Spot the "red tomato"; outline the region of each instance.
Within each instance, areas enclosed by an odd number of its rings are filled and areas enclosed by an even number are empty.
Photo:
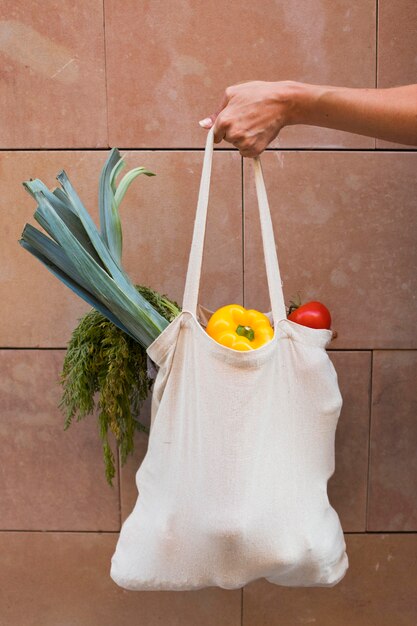
[[[313,328],[320,329],[331,329],[331,316],[329,310],[321,303],[316,301],[312,301],[299,306],[288,315],[288,319],[299,324]]]

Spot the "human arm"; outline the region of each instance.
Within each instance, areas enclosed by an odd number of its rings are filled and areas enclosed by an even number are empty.
[[[243,156],[252,157],[259,155],[279,133],[282,128],[290,125],[303,124],[340,130],[413,146],[417,145],[417,84],[383,89],[363,89],[314,85],[292,81],[267,82],[263,81],[252,81],[228,87],[217,112],[199,123],[205,128],[209,128],[214,124],[214,140],[216,144],[224,139],[237,147]]]

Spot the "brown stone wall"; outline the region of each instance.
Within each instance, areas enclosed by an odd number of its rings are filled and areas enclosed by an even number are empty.
[[[3,0],[0,9],[0,256],[0,421],[2,486],[0,490],[0,626],[196,626],[296,626],[411,626],[416,624],[417,532],[416,410],[417,338],[416,329],[417,153],[411,148],[335,131],[298,126],[285,129],[262,158],[269,195],[287,303],[297,291],[328,304],[339,335],[330,348],[344,399],[336,440],[336,471],[329,483],[329,499],[341,517],[351,566],[342,582],[332,589],[288,589],[258,580],[235,592],[214,588],[193,592],[128,592],[117,587],[108,574],[121,523],[131,511],[137,495],[134,475],[146,451],[147,438],[138,434],[136,450],[112,489],[105,482],[97,426],[94,415],[64,432],[58,375],[72,329],[88,307],[16,243],[26,221],[33,221],[34,204],[20,183],[37,176],[53,187],[56,173],[64,167],[96,221],[98,176],[109,147],[119,146],[130,167],[145,165],[158,176],[134,182],[122,206],[125,267],[135,282],[148,283],[181,302],[206,133],[197,121],[214,111],[225,87],[241,81],[292,79],[315,83],[362,87],[389,86],[417,82],[417,6],[415,0],[266,0],[261,2],[182,0],[100,0],[27,2]],[[234,300],[265,311],[269,306],[250,162],[223,142],[215,155],[200,301],[211,309]]]

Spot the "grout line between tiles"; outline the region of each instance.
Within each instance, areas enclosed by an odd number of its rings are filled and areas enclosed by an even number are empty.
[[[261,154],[279,152],[329,152],[333,153],[337,152],[344,153],[388,153],[415,154],[417,151],[417,147],[408,146],[404,148],[390,147],[349,148],[347,147],[290,147],[268,148]],[[33,147],[6,147],[0,148],[0,152],[73,152],[77,151],[90,152],[101,152],[110,150],[110,146],[92,147],[72,146],[74,147],[45,147],[41,148]],[[130,147],[117,147],[121,151],[152,152],[204,152],[204,147],[136,147],[132,146]],[[236,148],[217,148],[214,152],[237,152]]]
[[[378,86],[378,56],[379,34],[379,0],[374,0],[376,1],[375,10],[375,78],[374,85],[376,89]],[[377,144],[377,138],[374,138],[374,147],[376,151],[378,147]]]
[[[244,622],[243,612],[244,608],[244,587],[242,587],[241,592],[241,626],[243,626]]]
[[[103,34],[104,56],[104,67],[105,85],[106,107],[106,120],[107,142],[107,146],[109,146],[109,125],[108,96],[107,63],[107,52],[106,35],[105,4],[105,0],[102,0],[103,18]]]
[[[121,528],[122,524],[122,498],[121,475],[121,456],[119,451],[119,447],[116,442],[117,465],[117,476],[118,490],[119,520],[119,528]]]
[[[376,21],[375,26],[376,30],[375,47],[375,88],[378,88],[378,65],[379,43],[379,0],[376,0]],[[376,143],[376,138],[375,141]]]
[[[371,360],[369,390],[369,413],[368,436],[368,453],[367,476],[366,506],[365,509],[365,528],[368,533],[369,508],[370,496],[370,488],[371,458],[371,446],[372,428],[373,386],[373,376],[374,354],[374,350],[371,353]]]
[[[62,530],[50,529],[46,530],[38,529],[0,529],[0,534],[3,533],[15,532],[18,533],[42,533],[46,534],[51,533],[66,533],[77,534],[75,533],[84,534],[118,534],[121,530],[116,530],[112,531],[108,530],[104,531],[100,530]]]
[[[417,530],[404,531],[398,530],[392,531],[394,530],[382,530],[368,531],[370,530],[364,531],[344,531],[345,536],[346,535],[402,535],[417,535]]]

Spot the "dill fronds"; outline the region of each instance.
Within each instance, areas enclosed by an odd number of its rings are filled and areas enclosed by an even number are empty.
[[[102,442],[106,481],[111,485],[116,472],[114,455],[110,446],[109,433],[113,435],[116,441],[122,465],[126,462],[128,455],[133,452],[135,431],[139,430],[149,434],[149,428],[140,421],[140,410],[150,391],[153,383],[147,372],[147,356],[145,348],[95,309],[92,309],[81,318],[68,343],[60,377],[63,393],[59,406],[65,414],[64,430],[68,429],[74,419],[78,421],[93,413],[97,408],[99,432]],[[170,323],[181,311],[178,303],[144,285],[134,285],[141,295]]]

